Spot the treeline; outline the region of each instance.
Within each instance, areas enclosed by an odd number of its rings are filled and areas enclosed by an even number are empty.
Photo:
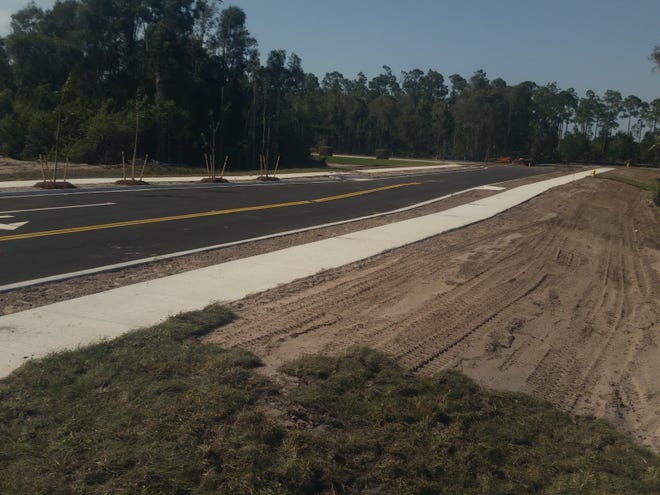
[[[32,4],[12,15],[10,35],[0,41],[0,153],[28,160],[55,150],[74,161],[115,162],[133,147],[137,129],[139,152],[161,161],[200,165],[204,153],[231,156],[233,167],[256,167],[262,154],[273,160],[281,154],[283,167],[305,164],[310,148],[325,145],[337,152],[371,154],[380,147],[399,155],[479,160],[505,155],[530,157],[537,160],[658,162],[657,150],[651,150],[660,120],[660,98],[649,102],[610,90],[599,96],[590,90],[582,98],[574,90],[526,82],[511,87],[502,79],[491,80],[480,70],[467,79],[455,73],[446,80],[440,72],[413,70],[395,76],[389,67],[370,80],[360,73],[354,80],[332,71],[320,79],[304,71],[300,57],[280,50],[271,51],[261,63],[257,43],[246,27],[246,14],[238,7],[221,8],[218,0],[62,0],[46,11]]]

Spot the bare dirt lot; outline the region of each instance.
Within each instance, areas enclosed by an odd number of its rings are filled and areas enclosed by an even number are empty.
[[[0,156],[0,179],[5,180],[13,180],[23,178],[38,178],[42,171],[40,164],[38,162],[17,160],[8,157]],[[111,167],[76,163],[67,165],[68,173],[75,175],[82,175],[94,172],[100,169],[108,169]],[[60,174],[58,178],[62,179],[63,170],[65,166],[65,162],[59,162]],[[53,164],[48,165],[52,168]]]
[[[405,368],[426,375],[448,368],[458,368],[486,387],[531,393],[569,412],[603,417],[656,451],[660,449],[660,208],[651,205],[649,192],[610,180],[590,179],[550,191],[523,205],[487,221],[361,262],[299,281],[245,299],[233,305],[238,320],[207,338],[224,346],[246,348],[263,358],[268,373],[275,373],[280,364],[307,353],[336,353],[354,345],[367,345],[395,357]],[[621,170],[616,173],[648,181],[660,177],[659,170]]]

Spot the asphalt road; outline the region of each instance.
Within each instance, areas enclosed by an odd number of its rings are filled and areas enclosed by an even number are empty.
[[[0,286],[65,273],[225,243],[388,211],[477,186],[550,172],[548,168],[493,166],[459,171],[442,171],[356,180],[308,180],[245,184],[187,185],[70,191],[48,191],[0,194]]]

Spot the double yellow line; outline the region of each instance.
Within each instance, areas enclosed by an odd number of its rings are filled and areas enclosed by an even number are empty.
[[[207,217],[288,207],[334,201],[389,190],[421,184],[417,182],[412,182],[393,185],[367,190],[333,196],[323,197],[315,199],[273,204],[253,206],[188,214],[134,220],[61,229],[10,235],[0,237],[0,242],[28,239],[42,237],[77,233],[124,227]]]

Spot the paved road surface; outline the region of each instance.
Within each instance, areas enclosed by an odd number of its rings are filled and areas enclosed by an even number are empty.
[[[547,168],[495,166],[461,171],[444,171],[357,180],[305,180],[274,183],[166,186],[133,189],[107,189],[66,192],[52,191],[0,194],[0,285],[7,284],[244,239],[392,210],[476,186],[550,172]]]

